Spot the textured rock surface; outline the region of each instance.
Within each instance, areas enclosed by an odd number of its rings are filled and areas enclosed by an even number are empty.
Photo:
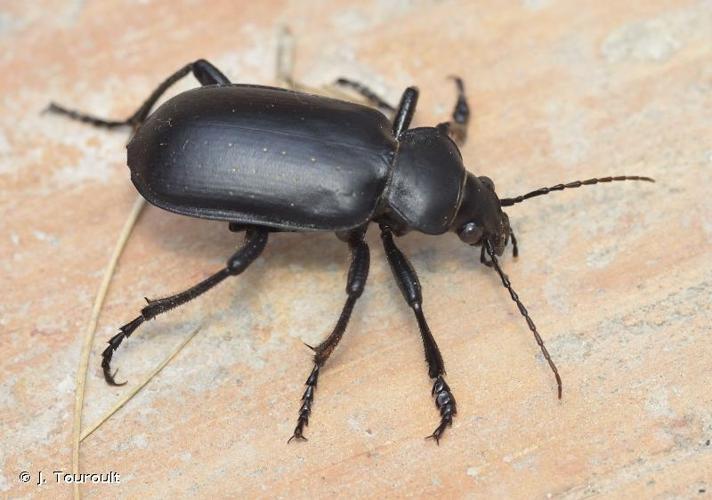
[[[452,495],[581,498],[596,493],[621,497],[692,496],[712,491],[712,344],[710,340],[712,281],[712,113],[712,3],[705,1],[380,1],[351,6],[346,1],[180,2],[161,0],[128,2],[3,2],[0,11],[0,273],[4,298],[0,302],[0,494],[13,496],[71,495],[67,485],[19,483],[19,471],[70,470],[73,392],[84,324],[113,243],[135,196],[124,165],[125,133],[110,133],[39,114],[50,99],[112,117],[126,116],[172,71],[196,57],[208,57],[236,81],[271,83],[277,27],[289,23],[299,40],[297,78],[317,86],[342,75],[363,80],[395,102],[404,86],[415,83],[422,91],[417,124],[444,121],[455,96],[447,74],[463,76],[475,111],[464,156],[471,171],[491,176],[504,196],[563,181],[632,172],[657,177],[658,184],[618,184],[559,193],[508,210],[521,244],[521,259],[504,258],[505,269],[532,313],[564,378],[564,399],[557,402],[553,380],[520,316],[493,274],[453,237],[408,236],[400,243],[420,273],[428,318],[444,355],[460,414],[439,448],[423,438],[437,423],[416,326],[387,269],[376,232],[371,230],[372,274],[345,338],[322,376],[307,442],[287,445],[310,360],[302,341],[313,344],[330,331],[342,305],[348,251],[333,235],[278,235],[250,271],[199,300],[142,328],[116,357],[125,388],[108,388],[100,377],[99,352],[118,326],[134,316],[145,295],[154,297],[184,289],[220,266],[238,242],[221,224],[184,218],[150,207],[144,213],[122,260],[99,324],[88,377],[85,423],[92,423],[160,361],[197,324],[202,332],[154,381],[82,445],[82,471],[121,473],[120,485],[85,485],[86,496],[150,497],[160,492],[201,495]]]

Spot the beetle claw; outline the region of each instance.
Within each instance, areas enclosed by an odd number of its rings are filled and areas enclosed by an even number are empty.
[[[118,372],[118,368],[112,373],[105,372],[105,379],[108,385],[114,386],[117,387],[123,386],[127,384],[127,381],[119,382],[115,382],[115,377]]]
[[[302,434],[302,429],[298,427],[294,432],[292,436],[288,439],[287,444],[289,444],[292,440],[296,439],[298,441],[303,441],[305,442],[309,440]]]
[[[425,439],[432,439],[436,441],[436,445],[440,446],[439,445],[439,441],[442,434],[442,432],[438,433],[439,428],[439,426],[437,430],[430,435],[426,436]]]

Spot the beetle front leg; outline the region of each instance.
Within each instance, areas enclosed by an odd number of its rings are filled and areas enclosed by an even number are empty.
[[[182,305],[206,292],[230,276],[235,276],[242,273],[263,251],[268,239],[268,230],[263,228],[251,228],[246,232],[244,245],[228,261],[226,267],[194,286],[185,291],[169,297],[155,300],[146,299],[149,304],[141,310],[141,314],[136,318],[120,328],[120,332],[108,341],[109,345],[103,352],[101,365],[106,382],[110,385],[118,386],[126,383],[117,383],[114,378],[115,373],[112,374],[110,365],[113,354],[124,340],[129,337],[144,322],[150,320],[163,313]]]
[[[347,299],[336,325],[330,335],[321,343],[317,346],[312,348],[315,352],[313,369],[305,383],[306,388],[302,397],[297,424],[292,435],[289,439],[288,443],[294,439],[301,440],[307,440],[303,435],[304,427],[308,425],[310,415],[320,371],[342,338],[357,300],[362,295],[367,279],[370,262],[369,248],[364,240],[364,231],[359,231],[351,234],[349,240],[352,256],[346,287]]]
[[[451,79],[455,82],[458,93],[457,101],[453,110],[451,121],[445,122],[438,125],[437,128],[450,136],[458,146],[462,146],[466,142],[468,127],[470,116],[470,110],[466,96],[462,79],[456,76],[452,76]]]
[[[143,123],[157,101],[171,86],[191,72],[202,85],[218,84],[223,85],[230,84],[230,80],[208,61],[201,59],[186,65],[170,76],[157,87],[139,109],[125,120],[113,120],[101,118],[66,108],[51,102],[46,111],[57,114],[98,127],[111,128],[126,126],[131,126],[134,130]]]
[[[436,342],[426,322],[422,308],[422,298],[421,287],[416,272],[407,258],[395,245],[391,229],[381,225],[381,236],[388,261],[393,274],[404,297],[416,316],[422,339],[430,378],[434,381],[432,393],[441,416],[440,424],[428,438],[433,438],[438,444],[446,428],[452,425],[452,419],[456,413],[456,402],[449,387],[444,379],[445,372],[443,359]]]

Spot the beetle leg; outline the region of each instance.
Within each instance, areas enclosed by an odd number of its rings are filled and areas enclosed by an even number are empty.
[[[397,109],[375,93],[365,85],[359,82],[345,78],[339,78],[334,82],[337,85],[349,88],[365,98],[370,103],[375,107],[379,109],[384,110],[390,113],[394,113]]]
[[[98,127],[113,128],[124,126],[131,126],[134,130],[143,123],[158,99],[175,83],[192,72],[201,85],[219,84],[224,85],[230,84],[230,80],[208,61],[201,59],[186,65],[170,76],[160,84],[138,110],[125,120],[111,120],[100,118],[63,107],[52,102],[45,111],[58,114]]]
[[[470,111],[464,88],[464,84],[461,78],[455,76],[451,76],[457,87],[458,95],[456,103],[452,113],[452,117],[450,121],[439,124],[436,128],[449,135],[458,146],[462,146],[466,142],[467,136],[467,129],[470,117]]]
[[[113,354],[125,338],[129,337],[143,322],[150,320],[161,314],[184,304],[209,290],[229,276],[234,276],[240,274],[261,254],[265,247],[268,239],[268,229],[258,227],[249,229],[246,233],[244,245],[227,261],[226,267],[194,286],[185,291],[172,296],[155,300],[146,299],[149,304],[142,309],[138,317],[121,327],[119,332],[108,341],[109,346],[103,351],[101,364],[106,382],[110,385],[122,385],[126,383],[116,383],[110,365]]]
[[[428,438],[433,438],[438,444],[446,428],[452,425],[452,419],[456,412],[456,403],[451,391],[444,379],[445,372],[443,359],[436,342],[426,322],[422,308],[422,298],[421,287],[416,272],[407,258],[395,245],[391,229],[386,226],[381,225],[381,236],[388,261],[394,276],[402,293],[408,304],[414,311],[420,330],[430,377],[434,382],[432,393],[441,416],[440,424]]]
[[[347,299],[336,325],[331,333],[324,341],[314,348],[314,366],[305,384],[306,388],[302,397],[297,424],[292,435],[289,439],[288,443],[294,439],[301,440],[307,440],[303,435],[303,430],[308,424],[320,370],[328,359],[340,341],[344,333],[351,315],[354,305],[363,292],[369,271],[370,257],[369,249],[364,239],[364,231],[353,232],[348,242],[353,256],[348,275],[346,290],[347,294]]]
[[[480,255],[480,262],[488,267],[492,267],[493,265],[491,261],[492,260],[487,260],[485,254],[485,247],[486,246],[482,245]]]
[[[510,230],[510,233],[512,245],[512,253],[513,257],[517,258],[519,254],[518,249],[518,245],[517,240],[513,231]]]
[[[397,138],[408,129],[414,115],[418,99],[419,93],[417,87],[408,87],[403,93],[393,121],[393,135]]]

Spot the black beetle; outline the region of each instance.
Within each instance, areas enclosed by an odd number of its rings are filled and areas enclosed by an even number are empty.
[[[528,325],[556,377],[559,399],[562,391],[561,378],[529,314],[497,262],[511,238],[514,257],[517,253],[516,239],[502,208],[552,191],[605,182],[628,180],[654,181],[648,177],[621,176],[590,179],[541,189],[513,198],[498,198],[492,180],[466,172],[457,144],[465,141],[470,112],[461,79],[454,77],[459,93],[451,120],[434,127],[409,128],[419,94],[414,86],[405,90],[397,109],[359,83],[341,78],[337,82],[362,94],[376,108],[299,92],[263,86],[233,84],[210,63],[202,59],[186,65],[163,82],[129,119],[118,121],[104,120],[53,104],[47,110],[100,127],[132,126],[134,134],[128,145],[128,163],[134,185],[149,202],[167,210],[189,216],[227,221],[231,231],[245,231],[245,244],[229,259],[225,268],[182,293],[156,300],[149,300],[139,316],[120,328],[103,353],[102,369],[107,383],[118,386],[109,367],[114,350],[143,322],[194,299],[228,277],[242,273],[262,252],[272,231],[332,231],[350,246],[352,257],[346,286],[347,299],[333,332],[314,349],[314,367],[307,380],[293,438],[304,439],[303,429],[308,423],[320,370],[342,337],[357,299],[362,295],[369,269],[369,250],[364,238],[368,223],[378,223],[387,259],[403,296],[415,314],[421,334],[435,402],[442,419],[430,437],[438,441],[456,413],[456,402],[447,383],[441,354],[424,317],[420,283],[411,264],[392,239],[413,230],[433,235],[454,231],[466,245],[481,246],[480,261],[496,271]],[[177,95],[149,115],[156,102],[171,85],[191,72],[203,86]],[[383,112],[393,114],[392,121]]]

